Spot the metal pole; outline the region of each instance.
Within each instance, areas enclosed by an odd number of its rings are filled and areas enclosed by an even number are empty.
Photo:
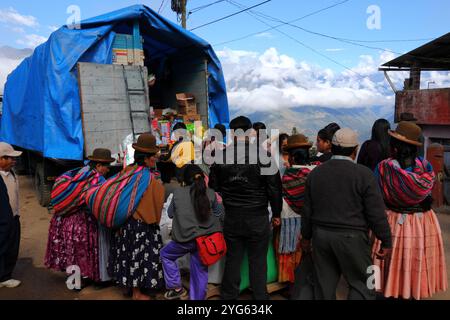
[[[386,78],[389,83],[391,87],[395,94],[396,92],[397,94],[397,88],[396,90],[395,86],[391,80],[387,72],[388,71],[384,71],[385,78]]]

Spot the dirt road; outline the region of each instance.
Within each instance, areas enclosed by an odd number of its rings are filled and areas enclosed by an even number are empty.
[[[22,236],[19,259],[14,276],[23,282],[20,287],[13,289],[0,288],[0,300],[7,299],[30,299],[91,300],[100,300],[125,299],[118,288],[112,287],[100,290],[96,290],[92,287],[88,287],[78,293],[68,290],[65,284],[66,276],[62,273],[55,272],[47,270],[43,264],[47,240],[48,228],[51,217],[45,208],[40,207],[34,194],[32,180],[28,177],[21,176],[20,179],[21,192],[20,197],[20,206],[22,229]],[[446,251],[448,274],[450,277],[450,215],[444,214],[438,214],[443,234]],[[450,300],[450,290],[444,293],[440,293],[432,298]],[[338,291],[338,297],[342,299],[345,295],[345,288]],[[284,299],[280,294],[272,294],[272,299]],[[249,298],[249,294],[244,294],[242,298]]]

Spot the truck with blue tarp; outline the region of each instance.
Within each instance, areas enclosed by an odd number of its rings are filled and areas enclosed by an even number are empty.
[[[0,129],[0,140],[12,144],[25,152],[22,161],[34,177],[40,203],[48,205],[52,181],[69,167],[79,166],[95,148],[104,147],[111,149],[114,154],[120,154],[120,143],[131,135],[134,140],[141,133],[151,131],[150,108],[177,107],[177,94],[187,92],[195,95],[198,113],[205,129],[219,123],[228,125],[229,117],[226,89],[221,64],[210,44],[143,5],[136,5],[80,22],[79,28],[64,26],[57,30],[9,75],[4,89],[3,108]],[[156,85],[149,88],[148,82],[149,74],[156,80]]]

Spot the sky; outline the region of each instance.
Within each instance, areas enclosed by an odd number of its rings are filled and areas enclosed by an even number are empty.
[[[203,27],[199,26],[237,12],[242,6],[249,7],[261,3],[265,0],[188,0],[188,11],[193,11],[188,18],[188,29],[197,28],[193,32],[213,45],[223,65],[231,105],[238,107],[253,105],[266,109],[297,106],[302,104],[341,107],[370,106],[378,105],[392,106],[394,97],[378,68],[383,63],[390,60],[450,31],[448,20],[450,0],[322,0],[309,1],[301,0],[272,0],[253,9],[251,15],[245,12]],[[138,3],[146,5],[173,21],[177,21],[176,15],[170,10],[170,0],[138,1],[116,0],[112,1],[72,0],[47,1],[0,0],[0,46],[10,46],[16,48],[33,48],[47,39],[51,32],[66,23],[71,14],[67,12],[71,5],[79,6],[82,20]],[[425,74],[422,85],[426,86],[429,81],[434,80],[436,86],[449,84],[450,73],[438,74]],[[288,25],[262,32],[271,27],[300,18],[333,5],[337,5],[292,23],[302,29]],[[10,71],[16,62],[9,59],[0,70],[0,78]],[[392,79],[400,87],[405,75],[395,73]],[[335,37],[356,40],[357,45],[328,38]],[[382,40],[412,40],[421,39],[417,41],[374,42]],[[196,9],[214,2],[219,2],[201,10]],[[239,41],[228,42],[249,35],[254,34]]]

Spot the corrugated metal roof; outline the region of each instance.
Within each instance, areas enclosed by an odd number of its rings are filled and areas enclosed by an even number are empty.
[[[409,69],[414,66],[422,69],[445,70],[450,70],[450,33],[449,33],[428,43],[397,58],[382,65],[382,67],[393,68]]]

